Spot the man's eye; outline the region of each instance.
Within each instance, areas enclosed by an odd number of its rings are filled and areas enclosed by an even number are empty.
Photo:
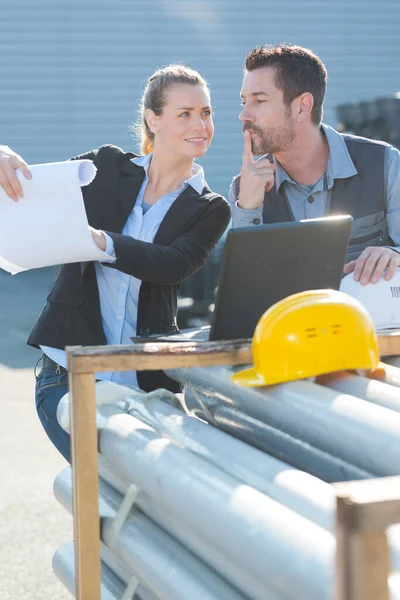
[[[264,100],[257,100],[257,102],[258,104],[263,103],[266,101]]]
[[[211,110],[205,110],[203,114],[207,116],[211,116],[212,112]]]
[[[187,112],[183,112],[185,113],[182,113],[178,116],[183,117],[189,116],[189,113]]]

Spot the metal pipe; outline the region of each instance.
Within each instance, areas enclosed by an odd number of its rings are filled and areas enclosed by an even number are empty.
[[[333,527],[333,515],[335,504],[335,497],[331,486],[316,478],[256,449],[241,441],[199,420],[189,416],[156,398],[143,397],[139,399],[134,395],[126,399],[125,410],[130,414],[147,423],[163,435],[212,463],[227,473],[266,494],[321,526],[329,529]]]
[[[198,405],[200,400],[202,405],[208,409],[204,417],[217,427],[259,449],[281,459],[306,472],[328,483],[351,480],[373,478],[373,474],[363,470],[323,451],[301,440],[296,438],[236,409],[221,403],[216,403],[215,399],[199,391],[188,388],[185,393],[186,404],[190,407]]]
[[[333,581],[334,538],[331,534],[260,492],[238,481],[207,462],[162,438],[140,421],[129,415],[115,415],[109,419],[105,427],[99,431],[99,450],[112,465],[118,475],[133,482],[177,516],[206,540],[255,577],[265,588],[269,588],[284,599],[295,597],[299,600],[328,600],[331,596]],[[259,600],[265,600],[265,595]]]
[[[58,549],[54,555],[52,564],[54,573],[71,595],[75,597],[75,571],[74,548],[74,543],[71,541],[64,544]],[[122,600],[128,581],[127,583],[118,578],[105,562],[101,560],[101,600]],[[143,586],[139,586],[132,599],[133,600],[158,600],[154,595],[148,592]]]
[[[198,556],[244,593],[255,600],[265,597],[266,588],[262,585],[240,565],[235,564],[227,557],[225,552],[208,543],[200,534],[185,523],[176,514],[169,511],[161,504],[141,490],[137,497],[137,505],[143,513],[178,540],[196,555]],[[100,462],[99,467],[99,473],[101,474],[100,487],[102,498],[107,497],[110,505],[110,489],[105,487],[109,482],[113,489],[123,496],[128,486],[116,478],[115,473],[108,466],[103,456],[99,455]],[[268,589],[268,600],[279,600],[278,596]]]
[[[142,582],[161,600],[242,600],[246,600],[245,596],[237,591],[214,571],[193,555],[184,547],[138,510],[133,510],[119,531],[114,535],[113,521],[121,499],[100,480],[101,488],[99,507],[102,522],[101,538],[109,548],[132,572],[136,578]],[[57,477],[54,487],[57,500],[68,510],[72,510],[72,481],[68,469]]]
[[[183,527],[181,522],[172,512],[168,513],[164,507],[156,502],[145,493],[140,492],[137,499],[137,504],[144,513],[188,547],[206,561],[213,565],[230,581],[238,585],[244,579],[242,574],[238,573],[237,569],[232,570],[232,566],[224,555],[219,555],[214,548],[208,548],[206,544],[188,528]],[[120,499],[127,491],[127,484],[118,479],[103,457],[99,455],[100,490],[104,483],[118,491]],[[392,571],[400,571],[400,525],[395,525],[388,528],[387,532],[391,561]],[[399,585],[398,590],[400,590],[400,574],[397,580]],[[112,564],[114,572],[118,573]],[[65,471],[71,468],[66,466]],[[332,523],[332,532],[335,527]]]
[[[215,402],[221,402],[234,407],[290,435],[377,476],[382,476],[398,474],[400,467],[400,414],[393,411],[329,389],[307,381],[298,381],[275,386],[260,388],[247,388],[234,384],[231,380],[232,369],[227,367],[208,367],[187,369],[169,370],[168,374],[188,386],[194,394],[199,390],[215,398]]]
[[[390,364],[386,363],[383,365],[383,369],[378,369],[374,375],[373,373],[373,379],[377,379],[398,388],[400,387],[400,368],[389,363]],[[399,357],[390,357],[396,359],[395,364],[399,363]],[[385,357],[385,362],[388,357]]]
[[[388,408],[400,413],[400,400],[398,388],[381,381],[374,380],[347,372],[340,373],[324,377],[322,381],[323,386],[337,391],[346,394],[352,395],[377,405]]]
[[[183,411],[166,402],[171,395],[176,403],[176,396],[165,390],[161,390],[148,394],[105,382],[96,388],[97,420],[100,428],[115,411],[130,413],[171,439],[217,466],[226,472],[266,494],[325,528],[331,528],[335,503],[334,493],[331,487],[319,479],[294,468],[283,462],[258,450],[227,434],[196,419],[185,415]],[[69,428],[69,413],[68,398],[63,397],[63,413],[59,417],[65,428]]]

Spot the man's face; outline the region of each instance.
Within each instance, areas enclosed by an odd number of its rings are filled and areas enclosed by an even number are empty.
[[[253,153],[255,155],[272,154],[287,151],[290,147],[295,137],[295,125],[290,106],[284,103],[282,90],[278,89],[275,84],[275,69],[271,67],[263,67],[254,71],[245,73],[241,92],[243,109],[239,117],[243,125],[243,131],[247,129],[251,132]]]

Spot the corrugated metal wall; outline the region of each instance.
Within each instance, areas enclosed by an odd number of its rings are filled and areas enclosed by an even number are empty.
[[[327,65],[330,77],[324,121],[335,125],[334,107],[340,103],[392,94],[400,90],[400,2],[396,0],[303,0],[283,0],[272,2],[262,0],[110,0],[0,0],[0,141],[13,147],[31,163],[59,160],[105,143],[115,143],[127,149],[136,149],[136,143],[129,131],[129,125],[134,119],[144,80],[155,68],[176,61],[181,61],[201,71],[211,84],[215,109],[216,136],[204,162],[208,181],[216,190],[226,194],[232,176],[241,167],[241,132],[237,117],[240,110],[239,95],[245,53],[258,44],[285,41],[310,47],[319,54]]]

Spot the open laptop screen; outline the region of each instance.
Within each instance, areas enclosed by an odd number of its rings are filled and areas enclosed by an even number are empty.
[[[266,310],[276,302],[294,293],[312,289],[339,289],[350,234],[352,219],[350,215],[300,221],[234,229],[229,232],[226,240],[219,279],[219,283],[209,339],[213,340],[247,338],[252,338],[258,320]]]

